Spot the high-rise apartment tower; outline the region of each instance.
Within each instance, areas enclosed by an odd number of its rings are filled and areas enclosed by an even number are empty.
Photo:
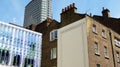
[[[24,27],[28,27],[29,25],[34,24],[36,25],[40,23],[46,19],[47,18],[52,18],[52,9],[51,11],[52,5],[52,0],[32,0],[30,3],[29,2],[25,8],[24,22]]]

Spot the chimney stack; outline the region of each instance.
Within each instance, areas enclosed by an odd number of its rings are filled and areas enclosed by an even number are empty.
[[[34,31],[36,27],[36,25],[32,24],[26,29],[33,30]]]
[[[77,8],[75,7],[75,3],[74,3],[72,4],[71,4],[68,6],[62,9],[62,13],[72,10],[74,10],[72,11],[76,13]]]
[[[92,13],[90,13],[90,17],[92,17]]]
[[[105,19],[106,19],[110,17],[110,13],[109,9],[106,8],[106,10],[103,6],[102,15]]]

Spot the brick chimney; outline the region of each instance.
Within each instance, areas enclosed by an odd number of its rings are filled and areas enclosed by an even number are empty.
[[[103,6],[102,15],[104,19],[106,19],[110,17],[110,13],[109,9],[106,8],[106,10]]]
[[[68,6],[62,9],[62,13],[60,14],[68,12],[75,13],[77,12],[77,8],[75,7],[75,3],[74,3],[72,4],[71,4]]]
[[[26,28],[34,31],[36,27],[36,25],[32,24],[28,27]]]
[[[61,19],[61,26],[67,25],[68,24],[72,22],[72,18],[74,17],[77,12],[77,8],[75,7],[75,3],[74,3],[72,4],[71,4],[63,9],[62,8]]]
[[[103,6],[102,14],[103,18],[103,22],[108,28],[110,26],[109,23],[110,25],[109,21],[110,23],[109,16],[110,18],[110,13],[109,9],[106,8],[106,10]]]

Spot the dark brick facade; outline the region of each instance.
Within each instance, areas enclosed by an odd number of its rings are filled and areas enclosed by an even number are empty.
[[[106,26],[111,29],[120,34],[120,29],[119,31],[120,23],[120,18],[116,18],[110,17],[110,11],[107,9],[103,9],[102,14],[102,16],[100,16],[94,15],[93,18],[100,23]]]
[[[57,40],[51,41],[50,40],[50,32],[55,29],[58,29],[59,27],[59,23],[56,21],[49,18],[40,24],[36,26],[36,31],[42,33],[42,60],[41,67],[48,67],[57,66],[57,57],[56,59],[52,59],[50,58],[51,54],[51,49],[55,47],[57,47]]]

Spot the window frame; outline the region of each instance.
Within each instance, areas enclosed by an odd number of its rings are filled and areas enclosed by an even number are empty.
[[[56,33],[58,33],[57,30],[58,29],[55,29],[51,31],[50,34],[50,41],[53,41],[57,39],[58,34]]]
[[[116,55],[118,64],[119,62],[120,64],[120,54],[117,50]]]
[[[94,51],[96,55],[100,55],[100,53],[99,46],[97,42],[94,42]]]
[[[57,57],[57,48],[55,47],[56,48],[52,48],[51,51],[51,55],[50,56],[51,60],[54,59],[58,58]]]
[[[102,31],[102,37],[105,38],[106,38],[106,33],[104,29]]]
[[[92,32],[96,33],[97,35],[97,27],[94,23],[92,26]]]
[[[108,49],[105,45],[104,47],[104,54],[105,58],[109,58]]]
[[[120,38],[119,40],[116,36],[114,39],[114,42],[115,46],[119,47],[120,49]]]
[[[100,67],[100,64],[96,64],[96,67]]]

